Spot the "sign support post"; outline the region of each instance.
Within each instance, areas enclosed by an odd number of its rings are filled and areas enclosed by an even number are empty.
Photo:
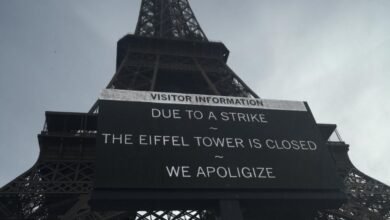
[[[222,220],[243,220],[242,211],[240,206],[240,202],[237,200],[221,200],[219,201],[220,207],[220,215]]]

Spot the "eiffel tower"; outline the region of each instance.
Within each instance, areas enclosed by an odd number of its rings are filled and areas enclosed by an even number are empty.
[[[127,35],[118,41],[117,52],[116,72],[106,88],[115,89],[187,93],[259,98],[227,65],[229,51],[222,43],[210,42],[201,28],[190,7],[188,0],[142,0],[137,26],[134,35]],[[28,170],[0,189],[0,219],[138,219],[173,220],[234,219],[234,217],[227,218],[217,211],[209,210],[139,210],[134,212],[113,210],[114,211],[98,211],[91,208],[89,204],[95,172],[94,164],[95,160],[97,125],[97,117],[99,113],[99,106],[96,102],[88,113],[54,112],[45,112],[46,119],[44,127],[38,137],[40,152],[37,162]],[[390,187],[364,174],[354,167],[348,156],[349,147],[338,135],[335,124],[317,124],[331,152],[339,174],[344,180],[347,201],[338,210],[319,210],[312,215],[298,214],[295,219],[339,220],[381,220],[390,219]],[[261,219],[284,219],[277,214],[285,211],[277,209],[261,212]],[[259,219],[254,217],[244,215],[244,219]],[[294,219],[291,215],[288,219]]]

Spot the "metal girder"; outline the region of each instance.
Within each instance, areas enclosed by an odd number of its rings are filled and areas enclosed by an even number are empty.
[[[349,147],[342,142],[338,143],[330,143],[331,150],[335,157],[337,169],[341,171],[340,173],[344,179],[345,191],[347,198],[347,202],[342,205],[338,210],[324,210],[320,211],[317,217],[318,220],[386,220],[390,219],[390,187],[366,175],[354,167],[354,166],[349,159],[347,152]]]
[[[213,95],[235,96],[242,97],[258,97],[222,60],[214,58],[193,56],[189,53],[187,56],[183,55],[162,54],[157,51],[154,53],[145,53],[128,51],[127,56],[123,59],[121,64],[107,88],[153,91],[160,91],[161,87],[166,87],[165,84],[175,80],[175,77],[168,78],[162,73],[167,72],[173,73],[177,71],[177,75],[183,78],[180,86],[175,86],[178,88],[185,88],[185,77],[191,85],[197,83],[191,78],[198,76],[197,93]],[[163,78],[168,80],[161,80]]]

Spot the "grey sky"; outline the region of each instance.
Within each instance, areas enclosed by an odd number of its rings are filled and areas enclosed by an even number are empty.
[[[229,66],[262,97],[273,99],[304,100],[308,102],[318,122],[337,124],[344,140],[351,145],[350,156],[353,162],[361,171],[390,185],[390,148],[388,141],[390,126],[390,61],[390,0],[293,0],[244,0],[192,0],[191,5],[201,25],[209,39],[224,42],[231,52]],[[0,185],[5,184],[32,166],[38,157],[39,148],[36,136],[43,128],[45,110],[86,112],[112,77],[115,66],[116,41],[128,32],[133,32],[138,15],[140,0],[117,0],[113,1],[97,0],[0,0]]]

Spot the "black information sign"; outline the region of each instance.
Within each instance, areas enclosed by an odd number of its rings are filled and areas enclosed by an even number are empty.
[[[310,111],[305,103],[247,99],[227,97],[145,92],[127,92],[127,98],[117,94],[99,100],[99,113],[97,147],[97,168],[95,188],[126,189],[266,189],[313,190],[338,189],[339,185],[332,159],[320,136],[318,128]]]

